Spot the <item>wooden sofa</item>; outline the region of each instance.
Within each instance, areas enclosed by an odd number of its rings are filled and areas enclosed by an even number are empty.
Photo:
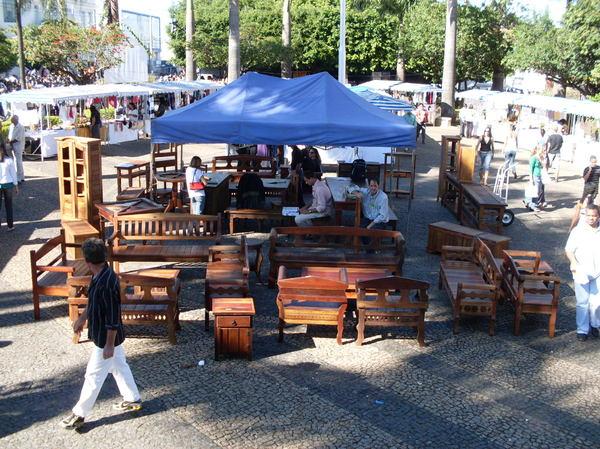
[[[480,240],[475,237],[473,245],[468,247],[450,246],[443,246],[439,275],[439,289],[443,288],[452,302],[453,312],[453,332],[458,333],[461,316],[483,316],[489,318],[489,335],[494,335],[495,331],[497,305],[500,293],[501,281],[501,276],[499,268],[489,248]]]
[[[222,171],[231,172],[234,181],[238,181],[245,172],[253,172],[264,178],[275,178],[277,169],[276,159],[268,156],[238,155],[231,155],[227,156],[217,156],[212,159],[212,172]]]
[[[312,266],[325,266],[355,268],[377,268],[388,269],[392,274],[401,275],[404,258],[404,248],[405,242],[401,233],[397,231],[377,230],[371,230],[354,227],[332,226],[314,226],[312,227],[276,227],[271,230],[269,255],[270,261],[269,286],[274,288],[278,270],[280,266],[299,269]]]
[[[221,215],[198,215],[171,213],[129,215],[117,218],[114,225],[114,232],[108,241],[108,259],[118,273],[120,263],[129,262],[183,262],[194,263],[208,260],[209,252],[209,246],[219,242],[221,235]]]
[[[538,270],[541,258],[540,253],[536,252],[511,251],[505,252],[501,269],[502,275],[502,288],[505,299],[515,307],[514,329],[514,335],[520,335],[520,327],[522,315],[526,313],[544,314],[549,316],[549,324],[548,329],[549,337],[554,337],[557,317],[560,293],[560,278],[547,274],[540,274]],[[530,259],[531,263],[524,263],[523,258]],[[527,264],[531,266],[524,268]]]
[[[68,260],[67,255],[67,248],[72,247],[80,247],[80,244],[67,244],[65,241],[65,235],[64,230],[61,230],[60,235],[51,239],[45,243],[37,250],[30,250],[30,260],[32,284],[32,297],[34,312],[34,320],[40,320],[40,295],[50,296],[65,297],[69,297],[69,287],[67,284],[67,279],[73,276],[81,276],[89,274],[88,266],[83,259]]]

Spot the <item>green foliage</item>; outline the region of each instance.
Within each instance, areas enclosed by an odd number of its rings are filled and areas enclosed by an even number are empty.
[[[3,72],[9,70],[17,64],[17,58],[14,46],[11,42],[1,30],[0,33],[0,72]]]
[[[128,40],[117,25],[108,25],[100,29],[93,27],[85,28],[69,21],[46,22],[39,26],[32,26],[24,29],[25,53],[26,59],[35,65],[42,65],[55,72],[69,77],[77,84],[84,84],[93,83],[102,71],[120,64],[122,60],[119,55],[122,49],[128,45]]]
[[[60,125],[62,122],[62,121],[59,116],[50,115],[49,118],[50,123],[50,127],[52,127]]]
[[[102,120],[110,120],[115,118],[115,110],[116,109],[111,106],[107,107],[109,108],[104,108],[99,110],[100,115]]]
[[[503,57],[508,49],[500,22],[502,16],[497,8],[491,6],[480,8],[468,4],[459,6],[456,60],[457,82],[469,80],[483,81],[491,78],[494,68],[502,64]],[[440,83],[442,78],[443,64],[446,5],[436,0],[420,0],[404,14],[400,42],[407,69],[421,74],[431,82]]]

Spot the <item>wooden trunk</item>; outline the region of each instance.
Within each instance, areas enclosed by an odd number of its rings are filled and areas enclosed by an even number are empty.
[[[81,245],[86,239],[94,237],[99,237],[99,231],[86,221],[80,220],[74,221],[63,221],[63,226],[65,234],[65,243],[76,244]],[[66,251],[69,259],[82,259],[83,255],[80,248],[71,247],[67,247]]]
[[[427,247],[427,251],[431,253],[440,253],[442,246],[448,245],[453,246],[471,246],[475,237],[481,239],[489,248],[492,253],[495,257],[502,257],[503,250],[509,249],[510,237],[485,232],[481,230],[468,227],[449,222],[441,221],[429,225],[429,230]]]

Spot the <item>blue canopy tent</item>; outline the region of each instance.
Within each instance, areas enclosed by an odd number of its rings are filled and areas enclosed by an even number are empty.
[[[350,90],[378,108],[390,111],[404,111],[406,112],[411,111],[415,108],[410,103],[405,101],[396,99],[392,97],[375,92],[363,86],[351,86]]]
[[[246,143],[354,146],[405,147],[415,148],[416,144],[416,129],[402,118],[377,108],[353,93],[326,72],[289,80],[253,73],[248,73],[217,92],[199,101],[152,121],[152,143]]]

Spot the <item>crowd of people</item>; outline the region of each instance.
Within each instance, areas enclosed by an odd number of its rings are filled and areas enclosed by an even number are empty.
[[[28,89],[46,87],[52,87],[67,86],[72,84],[72,80],[68,77],[56,74],[51,72],[45,68],[38,69],[32,69],[26,70],[26,85]],[[20,79],[13,75],[12,75],[0,80],[0,93],[6,93],[21,89]]]

